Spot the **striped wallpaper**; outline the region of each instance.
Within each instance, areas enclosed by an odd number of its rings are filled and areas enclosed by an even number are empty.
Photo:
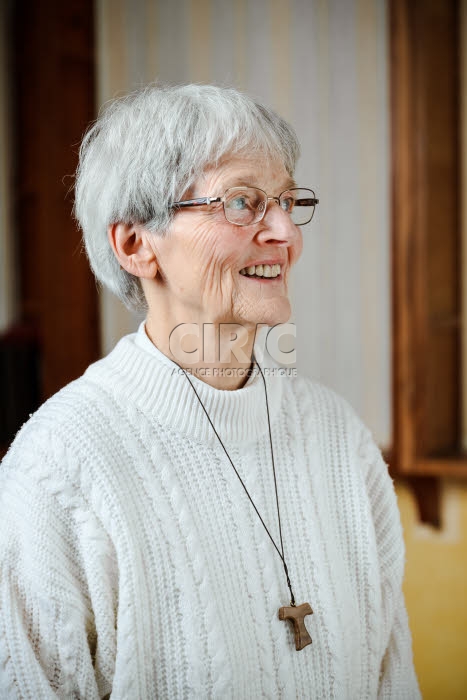
[[[298,181],[315,189],[321,201],[312,224],[305,229],[304,255],[296,269],[293,286],[294,318],[297,325],[297,364],[302,372],[336,389],[348,399],[372,429],[381,446],[390,444],[390,327],[388,99],[386,17],[385,0],[161,0],[97,0],[98,53],[98,104],[119,93],[157,79],[174,82],[210,82],[237,86],[275,108],[295,125],[303,148],[298,170]],[[134,328],[137,321],[106,293],[102,298],[103,349],[107,352],[122,333]]]

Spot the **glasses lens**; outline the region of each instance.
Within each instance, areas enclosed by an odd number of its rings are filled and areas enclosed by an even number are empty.
[[[298,225],[303,225],[310,222],[313,216],[315,208],[315,194],[311,189],[301,188],[293,188],[281,194],[280,201],[281,207],[290,214],[293,222]]]
[[[267,202],[266,194],[259,189],[246,187],[234,187],[227,190],[224,195],[224,206],[225,216],[228,221],[236,225],[243,226],[251,224],[261,219]]]

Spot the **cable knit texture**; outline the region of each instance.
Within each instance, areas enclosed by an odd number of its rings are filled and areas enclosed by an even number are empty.
[[[404,551],[400,519],[392,482],[373,438],[344,400],[325,387],[300,377],[266,374],[285,552],[297,603],[310,602],[314,613],[305,620],[314,643],[297,653],[291,623],[278,620],[278,608],[290,602],[282,564],[184,375],[149,342],[142,325],[137,333],[124,337],[112,352],[44,404],[21,429],[2,464],[0,471],[0,697],[38,700],[56,698],[143,700],[179,698],[302,698],[352,700],[374,699],[414,700],[420,696],[412,660],[411,640],[402,591]],[[238,391],[220,391],[193,377],[202,400],[248,490],[277,543],[279,537],[263,380],[256,374]]]

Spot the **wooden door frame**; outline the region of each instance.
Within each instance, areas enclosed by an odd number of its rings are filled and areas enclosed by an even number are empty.
[[[90,0],[43,0],[15,0],[12,9],[12,45],[15,89],[12,95],[15,136],[14,218],[20,277],[20,322],[34,329],[39,340],[41,355],[41,399],[45,399],[71,380],[79,376],[99,354],[99,322],[96,286],[82,248],[81,237],[72,215],[73,175],[77,167],[79,143],[86,127],[95,115],[94,3]]]
[[[460,56],[460,0],[391,0],[389,8],[390,84],[391,98],[392,234],[393,440],[391,454],[391,471],[395,475],[408,477],[415,491],[422,519],[435,525],[440,523],[439,476],[467,478],[467,458],[460,453],[461,417],[460,371],[461,353],[461,269],[459,254],[461,241]]]

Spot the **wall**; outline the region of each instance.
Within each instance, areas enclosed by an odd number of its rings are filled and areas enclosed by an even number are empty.
[[[404,588],[413,640],[414,659],[424,700],[438,700],[446,698],[450,700],[465,700],[467,696],[467,599],[466,594],[467,550],[467,484],[462,485],[454,481],[445,480],[442,485],[442,515],[443,527],[439,532],[418,523],[415,503],[411,492],[405,484],[399,482],[396,489],[403,523],[407,558]]]
[[[385,1],[379,0],[214,0],[99,0],[97,4],[98,50],[98,101],[100,105],[117,93],[157,79],[172,82],[200,81],[236,85],[278,110],[296,126],[303,152],[297,174],[298,182],[316,189],[320,202],[313,223],[304,229],[305,249],[293,280],[294,319],[297,325],[297,358],[300,371],[329,385],[347,397],[370,426],[383,447],[390,443],[389,239],[387,66]],[[110,295],[102,294],[103,348],[107,352],[123,332],[137,324]]]

